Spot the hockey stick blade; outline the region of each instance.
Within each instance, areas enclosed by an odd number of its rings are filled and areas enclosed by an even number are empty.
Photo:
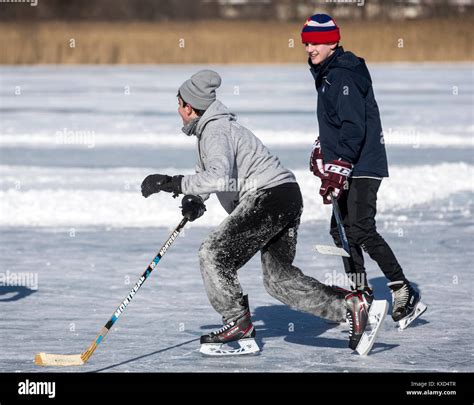
[[[35,355],[35,364],[39,366],[76,366],[83,365],[84,362],[79,354],[75,355],[68,355],[52,354],[48,354],[43,352]]]
[[[350,257],[350,254],[342,248],[340,248],[335,246],[321,245],[316,245],[316,249],[319,253],[329,255],[334,255],[346,257]]]
[[[50,354],[42,352],[35,356],[35,364],[39,366],[62,366],[66,367],[71,366],[80,366],[85,364],[90,358],[100,342],[103,340],[108,331],[104,328],[102,328],[100,334],[96,338],[94,342],[90,345],[86,351],[80,354],[69,355],[55,354]]]

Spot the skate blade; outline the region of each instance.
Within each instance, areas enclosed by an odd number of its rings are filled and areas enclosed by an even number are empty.
[[[376,337],[388,311],[388,305],[387,301],[383,300],[374,300],[370,308],[369,312],[369,316],[368,323],[364,332],[355,350],[360,354],[358,355],[364,356],[368,354],[372,348]]]
[[[400,331],[404,330],[415,320],[424,313],[427,309],[427,305],[423,304],[420,300],[416,306],[413,312],[409,315],[403,319],[398,322],[399,324],[399,329]]]
[[[240,355],[255,354],[260,352],[260,348],[252,337],[247,339],[243,339],[236,342],[239,347],[235,348],[225,348],[230,345],[217,343],[218,344],[211,343],[201,344],[200,353],[207,356],[231,356]]]
[[[342,248],[339,248],[334,246],[320,245],[316,245],[315,247],[318,252],[322,254],[330,255],[334,255],[346,257],[350,257],[350,254]]]

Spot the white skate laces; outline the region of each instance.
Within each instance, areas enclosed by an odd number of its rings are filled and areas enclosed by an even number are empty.
[[[408,302],[410,295],[408,284],[401,282],[392,282],[394,283],[389,283],[389,286],[393,286],[400,283],[404,283],[403,284],[398,290],[392,290],[392,297],[394,309],[404,308]]]
[[[215,335],[220,335],[222,333],[226,331],[235,325],[235,321],[230,321],[232,322],[227,323],[222,327],[218,330],[214,332],[211,333]]]
[[[399,329],[402,330],[406,329],[409,325],[426,311],[427,307],[424,303],[421,302],[421,294],[406,281],[395,281],[387,284],[392,291],[392,301],[393,305],[392,316],[393,320],[399,324]]]
[[[349,312],[347,312],[346,315],[346,322],[348,323],[349,327],[349,336],[353,336],[353,324],[352,317],[351,317]]]

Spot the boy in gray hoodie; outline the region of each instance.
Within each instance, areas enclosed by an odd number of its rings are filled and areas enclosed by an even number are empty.
[[[215,71],[203,70],[194,75],[181,86],[178,93],[179,113],[184,123],[183,132],[189,136],[196,136],[197,148],[196,174],[186,176],[155,174],[147,176],[142,183],[142,193],[144,197],[160,191],[170,192],[175,195],[184,194],[181,213],[191,221],[201,216],[205,211],[204,201],[214,192],[229,215],[203,242],[199,251],[201,273],[210,303],[222,317],[224,325],[221,329],[201,337],[201,352],[208,354],[239,354],[259,351],[254,339],[255,330],[252,324],[247,296],[243,294],[237,273],[257,252],[261,252],[264,286],[271,296],[292,307],[337,322],[345,321],[347,315],[361,323],[351,330],[350,347],[355,349],[368,321],[362,295],[324,285],[315,279],[305,275],[296,267],[292,265],[295,255],[298,228],[303,207],[300,190],[292,172],[282,166],[278,158],[272,154],[253,133],[238,123],[235,116],[216,97],[215,91],[221,85],[221,78]],[[241,346],[238,350],[224,351],[222,345],[236,340]]]

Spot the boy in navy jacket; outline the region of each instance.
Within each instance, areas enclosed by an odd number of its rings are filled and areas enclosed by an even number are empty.
[[[367,281],[362,250],[375,260],[389,281],[388,285],[392,292],[393,302],[392,318],[404,328],[426,310],[426,306],[420,302],[420,294],[406,278],[392,250],[376,229],[375,221],[377,193],[383,177],[388,177],[388,166],[379,111],[373,91],[371,78],[364,60],[339,46],[340,32],[336,22],[328,15],[316,14],[306,21],[301,34],[318,95],[317,112],[319,127],[319,137],[314,144],[310,161],[310,168],[314,175],[321,179],[320,193],[324,204],[331,204],[331,194],[337,197],[350,247],[350,257],[343,259],[345,271],[356,289],[364,292],[369,303],[374,298]],[[330,233],[338,247],[342,246],[338,233],[335,219],[333,214]]]

